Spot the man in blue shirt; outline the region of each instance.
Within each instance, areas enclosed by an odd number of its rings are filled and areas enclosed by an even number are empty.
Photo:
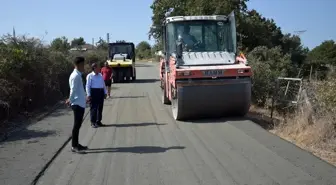
[[[104,98],[105,100],[107,95],[107,90],[105,84],[102,74],[100,72],[100,67],[95,63],[94,62],[91,66],[92,68],[92,72],[87,75],[86,82],[86,86],[87,98],[89,102],[90,100],[90,113],[91,125],[94,129],[100,126],[104,126],[101,121],[102,119],[102,115],[104,102]]]
[[[73,152],[80,153],[84,150],[89,149],[85,146],[82,146],[78,141],[79,133],[83,120],[86,104],[86,98],[85,100],[86,94],[84,89],[84,85],[82,79],[82,72],[84,72],[84,63],[85,59],[82,57],[76,57],[74,61],[74,65],[75,69],[74,70],[71,74],[69,78],[70,94],[69,99],[65,102],[72,108],[74,115],[74,123],[72,133],[72,147],[71,149]]]

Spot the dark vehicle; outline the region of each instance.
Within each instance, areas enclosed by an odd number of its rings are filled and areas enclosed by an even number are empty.
[[[109,65],[112,69],[113,75],[113,83],[117,83],[125,81],[127,82],[131,80],[133,81],[136,80],[135,58],[135,48],[134,43],[128,42],[123,42],[117,43],[119,42],[115,43],[109,43],[108,52],[108,57],[107,61]]]

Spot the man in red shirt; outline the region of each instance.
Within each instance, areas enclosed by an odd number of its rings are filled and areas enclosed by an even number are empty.
[[[105,82],[105,84],[107,88],[108,93],[108,97],[110,97],[111,88],[112,80],[112,68],[107,64],[109,63],[105,62],[105,66],[101,68],[101,73]]]

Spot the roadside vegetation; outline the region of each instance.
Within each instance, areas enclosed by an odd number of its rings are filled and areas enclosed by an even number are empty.
[[[212,0],[191,0],[179,1],[173,0],[161,1],[155,0],[151,6],[153,13],[152,20],[153,24],[148,33],[156,42],[152,47],[146,40],[136,45],[137,60],[155,60],[154,53],[162,48],[161,41],[160,25],[167,10],[175,8],[171,15],[197,15],[228,14],[234,9],[237,21],[238,40],[239,50],[244,53],[253,69],[253,108],[250,110],[268,116],[272,107],[272,99],[275,95],[274,92],[279,90],[275,82],[278,77],[303,78],[301,89],[305,92],[306,96],[299,94],[302,98],[295,105],[288,101],[276,104],[273,119],[275,124],[270,128],[272,132],[308,150],[336,165],[336,74],[334,70],[336,63],[336,43],[331,40],[325,41],[318,46],[310,50],[302,44],[299,36],[288,33],[283,33],[273,20],[264,17],[258,12],[247,7],[247,0],[225,2]],[[71,48],[83,48],[88,45],[82,37],[76,38],[70,41],[65,37],[60,37],[53,40],[49,45],[45,45],[40,39],[23,36],[3,35],[0,40],[0,129],[8,119],[21,115],[29,116],[29,114],[39,108],[54,104],[68,95],[68,78],[73,68],[71,62],[75,55],[85,55],[87,64],[92,61],[101,62],[105,60],[107,48],[107,42],[100,38],[95,47],[86,51],[70,51]],[[295,97],[299,91],[298,87],[293,87],[289,90]],[[277,98],[281,100],[285,98],[282,94]]]
[[[45,45],[40,39],[23,36],[16,36],[7,34],[2,36],[0,40],[0,124],[0,128],[5,124],[8,119],[21,115],[30,117],[30,113],[43,107],[53,105],[67,96],[69,92],[68,83],[68,78],[73,69],[72,60],[74,56],[81,55],[85,56],[87,62],[92,61],[102,61],[106,55],[103,50],[97,49],[85,52],[79,51],[70,51],[71,48],[80,47],[86,44],[82,37],[74,39],[70,42],[66,37],[55,38],[49,45]]]

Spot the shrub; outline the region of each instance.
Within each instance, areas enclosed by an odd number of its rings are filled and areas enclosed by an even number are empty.
[[[291,69],[290,64],[290,55],[283,55],[280,47],[270,48],[272,49],[262,46],[254,48],[251,52],[249,52],[247,56],[249,63],[251,66],[253,71],[252,84],[252,101],[255,105],[262,106],[266,105],[267,100],[273,91],[275,85],[275,81],[277,77],[282,76],[287,76]]]
[[[67,51],[58,52],[46,47],[42,43],[39,39],[29,38],[25,36],[21,36],[14,38],[10,35],[4,35],[0,41],[0,121],[14,116],[19,113],[29,112],[41,107],[53,104],[67,96],[69,92],[68,81],[69,76],[73,69],[72,63],[71,62],[74,57],[80,55],[77,53],[70,53]],[[86,61],[92,61],[103,62],[105,56],[102,52],[89,51],[89,52],[80,54],[86,57]]]
[[[321,81],[312,82],[311,85],[315,93],[316,104],[317,103],[319,104],[314,106],[318,106],[319,110],[319,114],[322,114],[327,112],[336,115],[336,90],[335,92],[336,86],[336,77],[332,77],[327,80]]]
[[[1,38],[0,51],[0,102],[1,120],[5,119],[23,111],[31,111],[38,107],[54,103],[66,94],[68,93],[68,76],[72,69],[69,54],[52,51],[45,47],[39,39],[29,38],[22,36],[14,38],[9,35],[6,35]]]

